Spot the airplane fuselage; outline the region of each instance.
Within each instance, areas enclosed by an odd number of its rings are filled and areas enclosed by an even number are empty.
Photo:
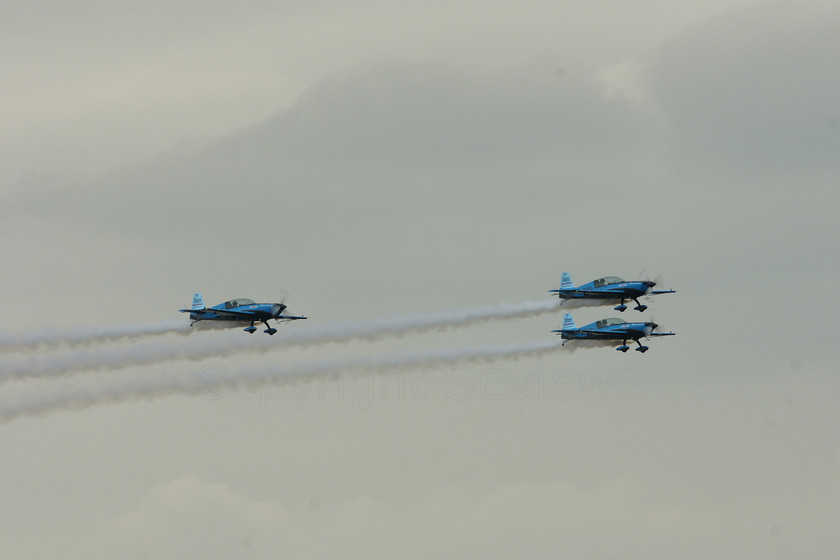
[[[306,319],[304,316],[298,316],[284,315],[283,313],[287,306],[281,303],[258,303],[253,300],[246,298],[233,299],[209,308],[205,307],[201,293],[196,293],[193,297],[193,305],[188,309],[180,309],[181,312],[188,313],[193,323],[205,320],[236,324],[249,324],[244,330],[250,333],[256,332],[255,322],[262,322],[266,327],[265,332],[272,336],[277,330],[269,326],[268,321],[273,319],[279,322]]]
[[[625,300],[632,300],[636,302],[635,310],[644,311],[648,306],[639,302],[638,298],[653,293],[671,293],[671,290],[651,292],[656,282],[647,280],[627,281],[615,276],[600,278],[577,287],[574,286],[568,273],[564,273],[560,288],[551,290],[550,293],[556,293],[560,299],[565,301],[584,300],[598,300],[607,302],[618,301],[619,305],[615,309],[622,312],[627,309]]]
[[[625,353],[628,349],[627,341],[632,340],[638,344],[637,351],[644,353],[649,348],[641,344],[640,339],[653,337],[673,335],[675,333],[657,333],[653,331],[659,326],[652,322],[627,322],[621,319],[613,318],[603,319],[586,325],[582,327],[577,327],[571,314],[564,314],[563,328],[551,332],[559,334],[564,341],[577,340],[619,340],[623,343],[616,349]]]
[[[551,290],[555,293],[562,299],[591,299],[614,300],[634,299],[646,295],[648,291],[653,283],[646,281],[629,281],[597,287],[591,282],[575,288]]]
[[[573,329],[564,329],[559,332],[561,338],[569,340],[576,339],[609,340],[636,340],[648,336],[659,325],[651,322],[636,322],[634,323],[623,323],[599,328],[596,323]]]
[[[202,310],[198,310],[190,312],[190,319],[194,321],[207,320],[216,320],[243,324],[250,323],[255,320],[260,321],[271,319],[279,315],[286,309],[286,305],[282,304],[268,303],[256,303],[240,306],[226,307],[224,303]],[[233,316],[233,313],[242,313],[243,315],[239,317]],[[218,313],[213,311],[218,309]]]

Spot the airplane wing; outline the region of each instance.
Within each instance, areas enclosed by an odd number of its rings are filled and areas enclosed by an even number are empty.
[[[569,331],[564,331],[564,332],[587,335],[591,335],[594,337],[610,337],[621,336],[627,333],[627,331],[613,330],[603,330],[581,329],[576,329]]]
[[[616,336],[620,336],[627,335],[629,339],[640,333],[636,330],[632,329],[624,329],[610,328],[609,330],[603,329],[593,329],[595,330],[588,329],[586,330],[582,329],[576,332],[597,335]]]
[[[648,336],[667,336],[673,335],[677,334],[673,332],[668,332],[666,333],[652,333]]]
[[[280,315],[275,318],[278,320],[295,320],[308,319],[308,317],[304,316],[292,316]]]
[[[651,291],[647,293],[654,295],[670,293],[676,293],[676,290],[659,290],[655,291]]]
[[[183,310],[199,315],[207,315],[224,319],[239,320],[250,320],[255,318],[268,317],[268,314],[264,312],[256,310],[252,311],[237,311],[216,309],[208,308],[209,309],[197,310]]]
[[[214,313],[224,316],[227,316],[233,318],[247,318],[258,317],[266,314],[265,312],[257,311],[242,311],[220,310],[213,310]]]

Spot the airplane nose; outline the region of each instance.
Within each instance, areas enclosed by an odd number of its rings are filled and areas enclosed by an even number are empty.
[[[286,308],[286,304],[275,304],[277,305],[274,305],[272,316],[276,317],[283,313],[283,312]]]
[[[654,287],[656,284],[656,282],[647,280],[649,281],[644,281],[644,284],[648,286],[650,288]]]

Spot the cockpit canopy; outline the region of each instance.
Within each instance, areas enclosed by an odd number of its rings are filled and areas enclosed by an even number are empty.
[[[614,276],[607,276],[594,281],[594,287],[597,288],[605,286],[625,282],[622,278]]]
[[[608,318],[606,319],[600,320],[596,322],[596,328],[600,329],[605,327],[617,325],[626,323],[626,321],[622,319],[618,318]]]
[[[229,309],[254,304],[254,300],[246,298],[240,298],[238,299],[230,300],[224,303],[225,309]]]

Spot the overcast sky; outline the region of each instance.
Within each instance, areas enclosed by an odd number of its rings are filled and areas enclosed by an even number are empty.
[[[662,277],[677,294],[657,298],[646,314],[679,335],[654,341],[646,354],[592,348],[525,360],[97,407],[0,424],[3,464],[0,550],[6,558],[114,558],[438,557],[743,558],[836,557],[840,549],[840,431],[833,352],[840,268],[837,177],[840,170],[840,10],[830,2],[664,1],[395,3],[287,2],[90,2],[6,2],[0,12],[0,246],[2,250],[3,332],[175,319],[197,290],[210,305],[239,296],[269,302],[288,296],[289,310],[309,316],[308,326],[546,298],[566,270],[578,284],[604,275]],[[396,339],[210,360],[200,366],[223,372],[337,356],[549,340],[559,313]],[[618,313],[604,307],[575,310],[578,325]],[[81,383],[144,372],[80,374]],[[173,375],[197,367],[174,363]]]

